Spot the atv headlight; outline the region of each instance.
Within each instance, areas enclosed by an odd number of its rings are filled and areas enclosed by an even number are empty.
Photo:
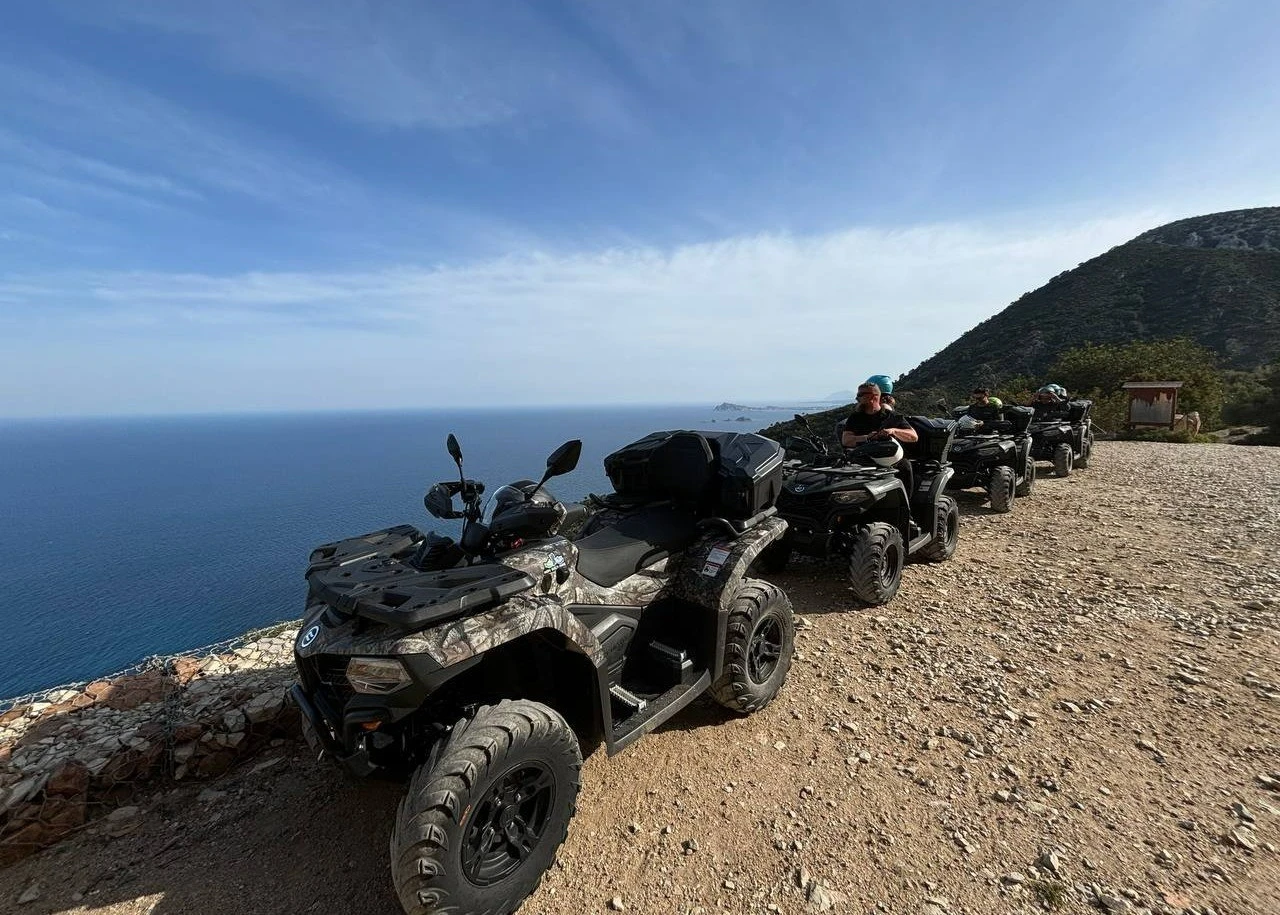
[[[385,694],[390,693],[408,684],[411,678],[400,661],[390,658],[355,657],[349,662],[346,672],[347,680],[356,692],[366,694]]]
[[[861,504],[872,500],[872,494],[865,490],[850,490],[852,491],[839,492],[832,495],[831,500],[834,504],[843,505],[852,505]]]

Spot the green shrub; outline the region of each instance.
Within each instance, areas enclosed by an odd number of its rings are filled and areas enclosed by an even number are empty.
[[[1036,879],[1028,881],[1028,885],[1038,900],[1046,909],[1058,909],[1067,903],[1069,897],[1067,887],[1062,882]]]
[[[1272,363],[1250,372],[1237,371],[1225,373],[1226,401],[1223,412],[1223,419],[1229,425],[1257,425],[1280,426],[1280,363]]]
[[[1119,434],[1127,423],[1128,396],[1122,386],[1127,381],[1181,381],[1185,384],[1179,392],[1178,403],[1181,412],[1199,411],[1203,430],[1220,429],[1225,388],[1223,375],[1212,352],[1187,339],[1179,339],[1121,344],[1088,345],[1067,351],[1054,363],[1049,372],[1051,380],[1066,387],[1072,395],[1094,400],[1094,422]]]

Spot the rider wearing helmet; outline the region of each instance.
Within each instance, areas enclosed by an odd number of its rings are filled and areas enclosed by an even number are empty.
[[[870,376],[865,383],[875,385],[880,388],[882,405],[895,410],[896,404],[893,394],[893,381],[889,376],[882,374]]]
[[[982,387],[976,387],[971,393],[971,404],[965,413],[984,425],[997,422],[1001,419],[1003,404],[999,398],[991,397],[989,389]]]
[[[882,374],[869,376],[865,383],[876,385],[880,389],[882,396],[886,394],[892,394],[893,390],[893,381],[889,376]]]
[[[877,383],[868,380],[857,388],[857,407],[845,421],[840,443],[847,448],[852,448],[870,441],[895,441],[899,443],[913,443],[919,440],[918,434],[905,417],[883,404],[881,389]],[[903,453],[894,463],[909,495],[913,493],[914,480],[910,462]]]
[[[1068,412],[1067,401],[1067,393],[1064,388],[1056,384],[1046,384],[1038,389],[1033,398],[1032,406],[1035,411],[1035,417],[1037,421],[1065,416]]]
[[[904,444],[918,441],[918,435],[906,418],[884,405],[882,399],[883,392],[875,382],[864,382],[857,389],[857,407],[845,422],[841,444],[845,447],[852,447],[870,440],[894,439]]]

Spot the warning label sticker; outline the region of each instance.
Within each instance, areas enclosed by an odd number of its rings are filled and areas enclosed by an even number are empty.
[[[711,577],[715,576],[721,569],[731,554],[730,550],[723,546],[718,546],[712,548],[708,553],[706,561],[700,573],[702,576]]]

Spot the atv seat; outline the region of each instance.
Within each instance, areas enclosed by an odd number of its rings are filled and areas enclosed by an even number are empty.
[[[683,550],[692,544],[700,534],[697,517],[690,509],[673,504],[659,504],[643,507],[610,526],[604,527],[576,541],[578,552],[577,571],[587,579],[603,587],[610,587],[641,570],[666,558],[671,552]]]
[[[642,485],[628,486],[632,481],[625,465],[615,465],[615,471],[623,485],[616,488],[635,492],[642,497],[637,508],[614,523],[591,532],[575,541],[579,554],[577,569],[585,578],[603,587],[610,587],[643,569],[692,544],[699,534],[698,519],[710,514],[715,480],[715,455],[707,438],[695,432],[680,431],[664,438],[644,456]]]

